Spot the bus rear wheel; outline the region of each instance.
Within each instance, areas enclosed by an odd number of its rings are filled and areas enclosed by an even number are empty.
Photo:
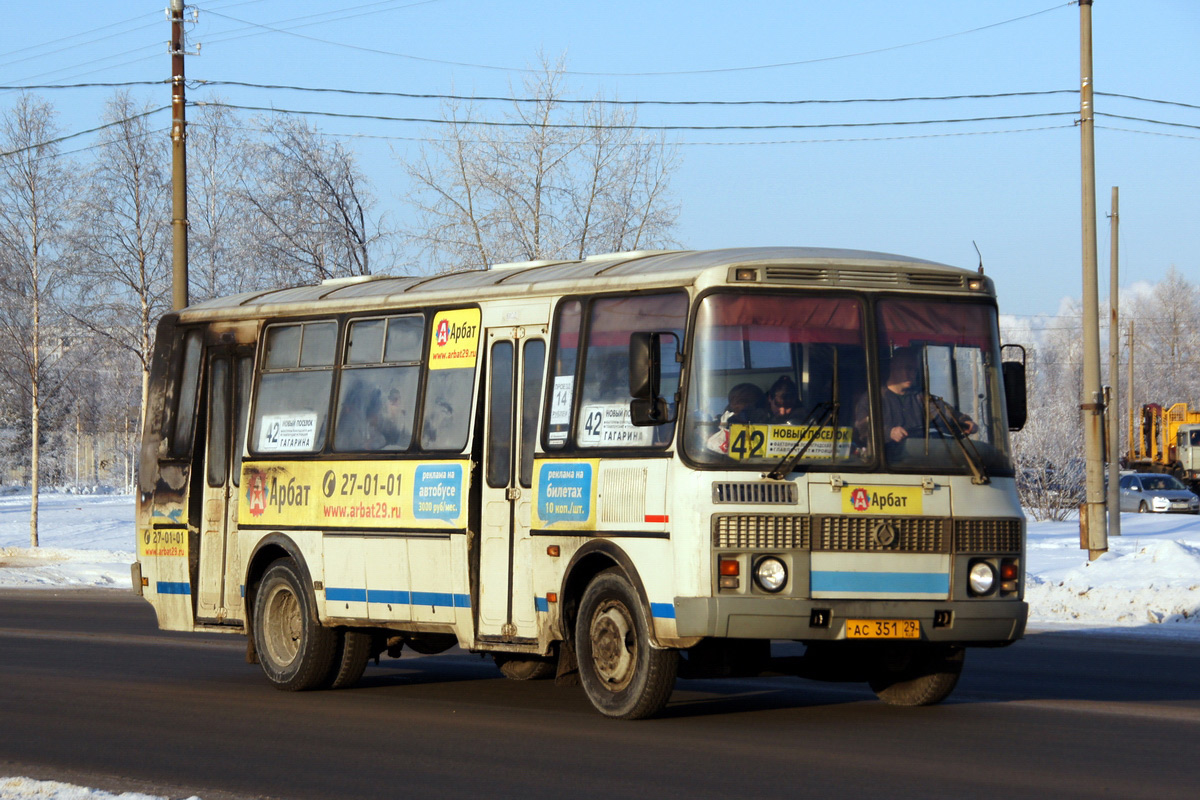
[[[542,657],[497,652],[492,655],[497,666],[506,679],[520,681],[541,680],[553,677],[557,670],[557,664],[553,659]]]
[[[607,717],[621,719],[640,719],[654,715],[665,706],[673,690],[679,661],[678,651],[652,648],[649,636],[649,624],[640,599],[623,572],[614,568],[598,573],[584,592],[576,622],[575,635],[580,681],[592,705]]]
[[[365,670],[372,653],[373,638],[370,633],[349,629],[336,632],[335,652],[330,673],[322,684],[325,688],[336,689],[348,688],[357,684]]]
[[[879,699],[890,705],[903,706],[923,706],[936,704],[947,698],[955,688],[963,667],[965,652],[961,647],[922,644],[887,650],[869,684]]]
[[[293,560],[282,559],[273,563],[265,572],[255,599],[253,633],[260,665],[267,677],[276,688],[286,691],[302,691],[330,685],[337,677],[336,669],[343,653],[339,653],[337,631],[318,624],[312,602]]]

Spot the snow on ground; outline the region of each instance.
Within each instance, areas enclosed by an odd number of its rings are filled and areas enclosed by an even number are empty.
[[[91,495],[60,493],[43,493],[39,502],[39,548],[30,548],[30,494],[0,495],[0,588],[108,588],[127,589],[131,588],[130,565],[135,558],[134,503],[132,496],[107,494]]]
[[[0,777],[0,800],[166,800],[164,798],[137,793],[123,793],[118,795],[96,789],[89,789],[70,784],[51,781],[41,781],[20,777]],[[187,800],[199,800],[194,797]]]
[[[1029,521],[1026,559],[1026,598],[1031,607],[1031,628],[1142,629],[1200,638],[1200,515],[1126,513],[1122,515],[1122,537],[1109,539],[1109,551],[1092,563],[1079,548],[1078,522],[1040,523]],[[0,588],[131,588],[129,565],[134,559],[134,499],[129,495],[43,494],[39,505],[40,548],[29,548],[29,494],[0,496]]]

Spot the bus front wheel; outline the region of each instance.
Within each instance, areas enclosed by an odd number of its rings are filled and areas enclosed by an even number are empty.
[[[584,592],[576,622],[575,634],[580,680],[586,694],[596,709],[606,716],[621,719],[639,719],[652,716],[665,706],[672,692],[678,668],[678,651],[652,648],[649,637],[649,623],[637,594],[621,570],[612,568],[598,574]]]
[[[903,647],[886,652],[868,684],[879,699],[888,704],[899,706],[922,706],[936,704],[947,698],[956,686],[963,667],[965,651],[960,647],[923,644]]]
[[[328,685],[335,669],[335,659],[339,659],[338,632],[318,624],[312,602],[294,562],[289,559],[282,559],[273,563],[265,572],[255,599],[253,633],[260,665],[267,677],[276,688],[286,691],[302,691]]]

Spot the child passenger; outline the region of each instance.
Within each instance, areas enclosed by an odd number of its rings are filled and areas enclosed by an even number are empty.
[[[719,429],[708,438],[705,447],[714,452],[728,454],[729,442],[729,430],[731,425],[767,422],[769,414],[765,406],[766,394],[754,383],[742,383],[734,386],[729,393],[727,406],[719,419]]]

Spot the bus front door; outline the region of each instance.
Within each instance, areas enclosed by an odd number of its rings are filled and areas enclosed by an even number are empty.
[[[219,348],[209,351],[207,376],[208,418],[204,463],[203,511],[201,524],[197,606],[197,621],[232,625],[243,620],[240,558],[235,539],[242,456],[245,438],[253,360],[251,352],[244,349]]]
[[[482,528],[478,575],[478,633],[481,638],[505,641],[535,641],[538,635],[532,569],[531,511],[533,460],[539,406],[541,399],[546,346],[543,338],[527,338],[519,327],[488,330],[485,440],[483,449]]]

